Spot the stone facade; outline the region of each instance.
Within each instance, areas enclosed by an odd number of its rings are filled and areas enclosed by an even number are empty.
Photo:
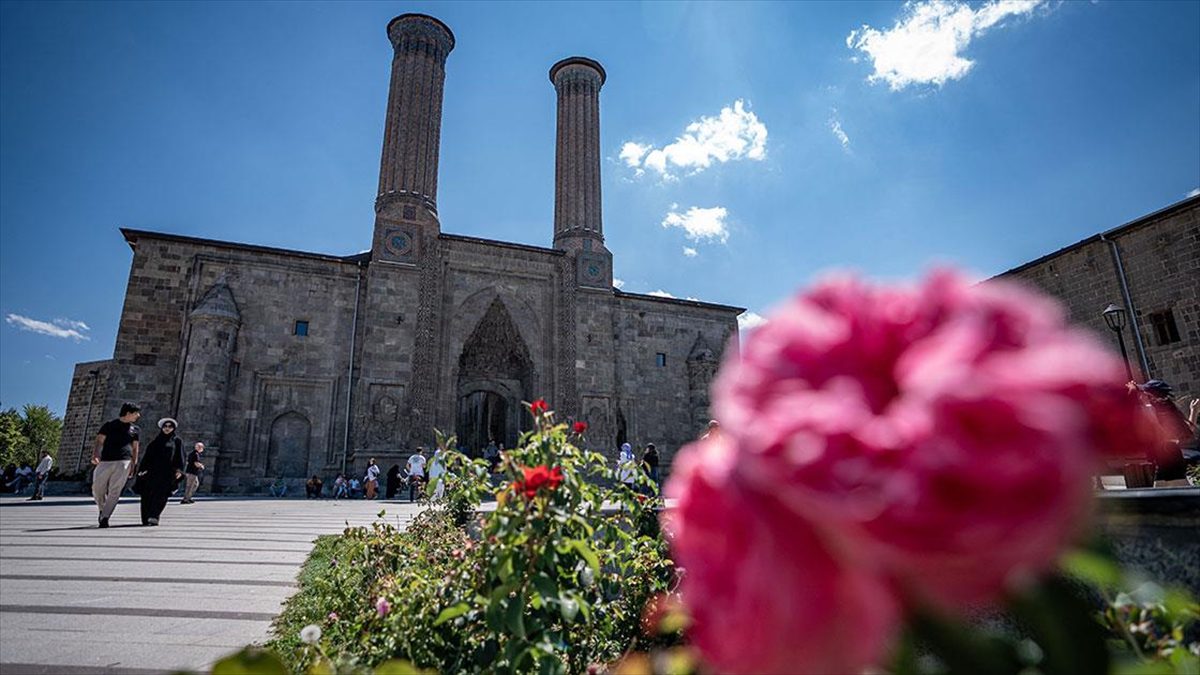
[[[127,399],[141,404],[147,437],[160,416],[177,417],[184,440],[205,442],[218,491],[259,491],[278,476],[300,483],[308,475],[362,470],[369,456],[385,466],[401,462],[417,445],[431,446],[435,429],[456,433],[468,448],[476,451],[490,437],[511,446],[531,422],[520,403],[543,397],[566,419],[589,422],[589,445],[614,456],[619,442],[656,443],[668,463],[675,450],[701,432],[709,415],[708,386],[723,348],[737,349],[737,318],[742,308],[625,293],[612,288],[612,255],[604,246],[600,202],[599,93],[606,77],[599,63],[579,57],[564,59],[550,70],[559,108],[553,249],[445,234],[437,213],[437,167],[445,63],[455,43],[449,29],[433,17],[409,14],[394,18],[387,31],[394,48],[372,248],[367,254],[339,257],[129,229],[121,230],[134,254],[113,360],[76,366],[60,457],[87,463],[79,448]],[[98,370],[96,404],[88,408],[91,370]]]
[[[110,417],[104,416],[110,413],[105,406],[110,360],[76,363],[71,383],[56,462],[56,467],[61,474],[74,474],[85,470],[89,467],[90,457],[95,430]]]
[[[1170,382],[1180,399],[1200,396],[1200,197],[1193,197],[1005,272],[1000,277],[1020,280],[1058,298],[1065,306],[1072,321],[1092,329],[1100,339],[1116,348],[1115,336],[1104,322],[1101,312],[1111,303],[1124,307],[1131,318],[1123,332],[1134,376],[1140,381],[1155,378]]]

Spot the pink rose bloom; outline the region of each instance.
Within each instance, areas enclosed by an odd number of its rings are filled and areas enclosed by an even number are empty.
[[[1142,417],[1124,390],[1121,363],[1085,332],[1068,327],[1055,303],[1003,281],[972,285],[949,273],[934,273],[916,288],[873,287],[852,279],[832,279],[795,298],[747,338],[741,357],[729,355],[714,387],[714,406],[733,449],[740,516],[765,508],[768,496],[784,505],[787,513],[757,518],[788,519],[788,528],[814,527],[843,564],[858,568],[868,564],[898,587],[907,601],[931,601],[948,608],[993,599],[1013,582],[1049,569],[1088,516],[1092,475],[1100,455],[1127,453],[1141,442]],[[811,560],[793,561],[779,551],[761,574],[768,579]],[[684,500],[692,482],[673,488]],[[681,509],[681,533],[688,532],[687,512]],[[714,500],[733,502],[717,490]],[[689,575],[704,564],[691,562]]]
[[[704,656],[707,664],[718,672],[737,674],[855,673],[881,658],[895,630],[899,613],[895,597],[879,578],[834,560],[815,530],[789,512],[764,492],[744,488],[735,469],[737,454],[726,438],[715,438],[694,444],[676,462],[667,495],[680,501],[664,522],[677,564],[684,570],[680,592],[693,620],[688,636]]]
[[[386,617],[390,612],[391,606],[386,598],[381,597],[377,599],[375,606],[377,613],[380,618]]]

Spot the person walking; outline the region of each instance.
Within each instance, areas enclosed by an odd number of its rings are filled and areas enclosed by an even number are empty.
[[[92,485],[93,496],[99,510],[98,523],[99,528],[109,528],[109,520],[117,505],[126,483],[135,473],[139,455],[139,427],[135,424],[140,417],[140,406],[127,402],[121,405],[119,417],[103,424],[95,440],[91,463],[95,466]]]
[[[365,498],[371,500],[375,499],[377,495],[378,481],[380,470],[374,458],[370,458],[364,479]]]
[[[659,482],[659,454],[654,443],[649,443],[646,447],[642,459],[643,469],[650,479],[657,486]]]
[[[620,448],[620,453],[618,459],[618,480],[625,486],[631,489],[636,480],[636,475],[637,469],[636,460],[630,443],[623,443]]]
[[[50,455],[49,451],[43,450],[41,459],[35,471],[35,485],[33,495],[27,500],[32,501],[39,501],[43,499],[43,494],[45,483],[48,479],[53,462],[53,458]]]
[[[487,461],[489,474],[495,473],[498,467],[500,459],[500,451],[494,439],[490,439],[484,451],[484,459]]]
[[[185,492],[180,504],[190,504],[194,503],[193,497],[201,482],[205,465],[200,461],[205,449],[205,445],[201,442],[197,442],[188,456],[185,463]]]
[[[434,491],[432,498],[436,500],[442,499],[444,495],[445,485],[444,476],[446,472],[444,451],[439,447],[434,452],[429,464],[428,476],[431,482],[436,481]]]
[[[425,477],[426,458],[424,456],[424,447],[418,447],[415,453],[408,458],[406,465],[406,471],[408,475],[409,495],[410,502],[415,500],[415,496],[416,492],[422,490]]]
[[[401,470],[399,464],[393,464],[386,474],[386,488],[385,499],[394,499],[401,485]]]
[[[137,473],[136,487],[141,496],[141,518],[143,526],[158,526],[161,515],[178,480],[183,474],[182,443],[175,433],[177,422],[170,418],[162,418],[158,423],[160,433],[147,447]]]

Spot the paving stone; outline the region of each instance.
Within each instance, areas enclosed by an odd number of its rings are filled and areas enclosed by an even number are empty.
[[[186,507],[172,501],[159,528],[140,527],[137,499],[122,499],[108,530],[96,528],[94,503],[79,497],[50,497],[35,504],[15,498],[0,498],[0,673],[6,675],[168,672],[178,670],[206,671],[215,660],[249,644],[270,639],[270,622],[295,589],[295,577],[318,535],[339,533],[347,526],[369,525],[383,509],[387,520],[403,528],[419,510],[409,503],[246,499],[207,499]]]

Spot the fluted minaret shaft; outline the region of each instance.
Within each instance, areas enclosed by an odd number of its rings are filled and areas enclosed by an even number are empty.
[[[376,209],[394,201],[413,202],[423,205],[436,215],[436,204],[440,133],[446,58],[455,46],[454,36],[447,26],[435,18],[420,14],[403,14],[388,23],[387,32],[394,49]]]
[[[550,78],[557,92],[556,173],[554,240],[557,247],[565,237],[580,236],[603,241],[601,201],[599,94],[606,78],[604,68],[596,61],[581,57],[571,57],[558,62],[550,69]]]

